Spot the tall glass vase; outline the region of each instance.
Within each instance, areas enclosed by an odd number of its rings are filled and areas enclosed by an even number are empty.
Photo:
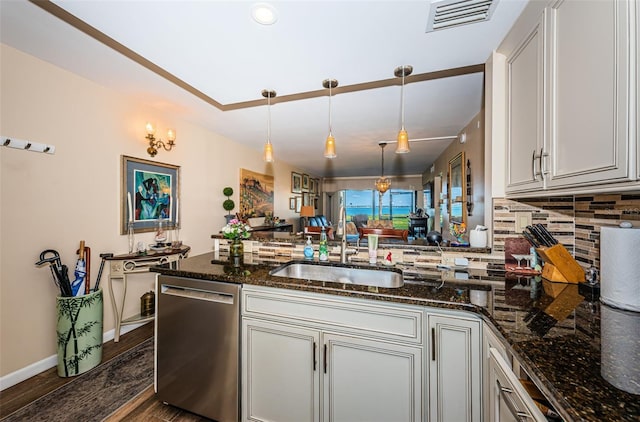
[[[233,239],[230,244],[229,247],[229,251],[230,257],[242,257],[244,252],[243,243],[241,239]]]
[[[134,231],[133,222],[130,221],[128,224],[128,240],[129,254],[132,254],[134,251],[134,242],[135,244]]]

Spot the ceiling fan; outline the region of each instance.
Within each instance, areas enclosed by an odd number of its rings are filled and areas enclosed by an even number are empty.
[[[454,135],[452,136],[433,137],[423,138],[408,139],[409,143],[414,142],[433,141],[440,140],[455,139],[459,137],[460,136]],[[380,145],[384,143],[385,144],[390,144],[399,142],[396,140],[390,140],[388,141],[381,141],[377,143]]]

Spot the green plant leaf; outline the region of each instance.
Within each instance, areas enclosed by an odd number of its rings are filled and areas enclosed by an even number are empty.
[[[235,206],[234,200],[228,199],[223,202],[223,206],[224,210],[229,211],[233,210]]]

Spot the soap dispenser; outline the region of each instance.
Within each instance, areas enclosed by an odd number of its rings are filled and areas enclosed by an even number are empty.
[[[311,236],[307,236],[307,240],[304,249],[304,255],[305,259],[312,260],[314,256],[314,251],[311,240]]]

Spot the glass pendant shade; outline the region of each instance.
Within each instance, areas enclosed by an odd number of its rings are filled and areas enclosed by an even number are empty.
[[[324,156],[324,157],[329,158],[335,158],[336,156],[335,139],[331,133],[330,133],[326,139],[325,145]]]
[[[274,162],[273,149],[273,147],[270,141],[267,141],[267,142],[264,147],[264,153],[263,158],[265,162]]]
[[[410,75],[412,73],[413,67],[409,65],[397,67],[394,71],[394,76],[402,78],[401,93],[401,128],[397,136],[397,144],[395,152],[398,154],[410,153],[409,139],[407,131],[406,132],[404,124],[405,120],[404,93],[405,81],[405,77]]]
[[[323,87],[329,89],[329,133],[326,139],[325,144],[324,157],[331,159],[337,157],[336,151],[335,140],[334,136],[332,134],[332,115],[331,110],[332,88],[338,87],[338,81],[335,79],[325,79],[322,83]]]
[[[397,139],[397,145],[396,150],[395,152],[399,154],[405,153],[409,153],[410,149],[408,135],[407,131],[403,129],[401,129],[398,134]]]
[[[264,147],[263,160],[270,163],[275,161],[274,160],[273,146],[270,138],[271,132],[271,116],[270,111],[271,107],[270,103],[270,99],[276,96],[276,92],[274,90],[270,90],[264,89],[261,93],[263,97],[267,98],[268,115],[267,140]]]

